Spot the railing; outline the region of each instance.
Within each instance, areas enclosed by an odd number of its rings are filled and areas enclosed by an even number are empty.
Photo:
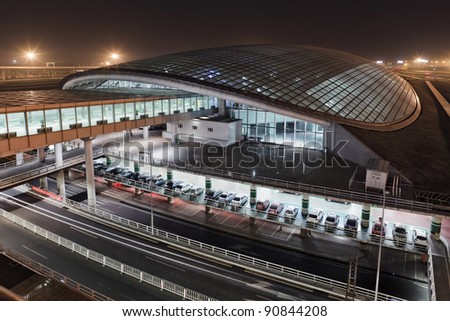
[[[51,278],[59,283],[62,282],[66,286],[72,290],[76,292],[80,293],[91,299],[99,301],[112,301],[112,299],[81,284],[62,274],[57,272],[46,266],[42,264],[32,260],[32,259],[18,252],[11,249],[2,249],[4,250],[3,254],[7,256],[11,259],[23,265],[33,271],[43,276]]]
[[[429,248],[427,252],[427,258],[428,256],[427,265],[427,274],[429,282],[429,297],[431,301],[436,301],[436,294],[434,278],[434,274],[433,265],[431,248]]]
[[[53,242],[74,252],[79,254],[84,257],[111,268],[123,274],[127,275],[158,288],[174,294],[184,299],[199,301],[213,301],[215,299],[198,292],[145,272],[99,253],[89,249],[56,234],[46,230],[36,225],[10,213],[0,208],[0,215],[20,226]]]
[[[12,167],[14,167],[22,165],[35,161],[38,157],[36,156],[31,156],[23,159],[19,161],[18,160],[14,160],[3,163],[0,164],[0,169],[4,169]]]
[[[2,179],[0,179],[0,188],[4,188],[9,186],[13,184],[16,185],[38,177],[40,177],[53,172],[57,170],[73,166],[82,162],[86,159],[84,155],[77,155],[79,156],[72,157],[64,160],[63,166],[58,167],[54,164],[43,166],[36,169]],[[93,151],[93,157],[99,157],[103,155],[103,149],[98,149]]]
[[[175,244],[191,250],[198,254],[199,252],[217,259],[223,259],[224,261],[231,262],[242,267],[255,269],[260,273],[265,273],[285,279],[298,282],[304,286],[323,291],[338,296],[345,297],[347,283],[334,280],[284,266],[221,248],[155,228],[104,211],[66,198],[62,200],[65,205],[93,215],[116,225],[140,232],[149,237],[153,237],[172,245]],[[357,298],[365,300],[373,300],[375,292],[358,286],[356,289]],[[384,294],[378,294],[378,300],[403,300],[403,299]]]
[[[244,182],[291,191],[333,198],[348,200],[348,201],[369,204],[375,204],[383,206],[383,195],[378,195],[344,190],[295,182],[260,176],[255,176],[243,173],[232,172],[227,170],[215,169],[207,167],[195,165],[191,165],[187,163],[179,164],[161,159],[153,158],[148,154],[140,154],[120,151],[112,147],[104,149],[104,154],[109,156],[118,157],[154,166],[168,168],[193,173],[219,177],[229,180]],[[390,197],[385,197],[385,207],[400,208],[418,212],[430,212],[434,209],[432,204]]]
[[[379,238],[353,229],[349,229],[338,227],[329,227],[322,223],[317,223],[309,222],[305,219],[300,221],[297,219],[286,219],[280,220],[278,216],[271,217],[264,211],[259,211],[254,208],[246,206],[238,206],[227,203],[214,200],[194,198],[187,194],[174,192],[174,190],[156,186],[153,184],[122,177],[121,174],[117,175],[106,173],[101,173],[102,177],[108,180],[121,183],[123,185],[140,189],[143,191],[152,192],[165,197],[176,197],[191,203],[208,206],[220,210],[230,211],[238,215],[246,217],[250,217],[283,226],[294,228],[300,228],[310,230],[315,232],[328,233],[353,239],[367,243],[379,244]],[[388,237],[383,237],[384,241],[390,241],[382,246],[391,247],[402,247],[406,251],[417,253],[418,251],[412,242],[403,241]]]

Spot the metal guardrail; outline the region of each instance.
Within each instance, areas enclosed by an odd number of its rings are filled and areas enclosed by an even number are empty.
[[[29,156],[31,157],[24,158],[18,162],[17,160],[13,160],[8,162],[2,163],[0,165],[0,169],[4,169],[12,167],[20,166],[37,160],[38,156]]]
[[[82,294],[86,296],[91,299],[99,301],[112,301],[112,299],[81,284],[73,280],[62,274],[57,272],[46,266],[40,263],[35,261],[28,257],[14,250],[10,249],[2,249],[4,250],[3,254],[15,261],[18,262],[33,271],[43,276],[51,278],[56,281],[62,283],[69,288],[74,291]]]
[[[62,166],[58,167],[54,164],[43,166],[33,170],[28,171],[12,176],[0,180],[0,188],[4,188],[9,186],[13,184],[16,185],[30,180],[36,178],[40,177],[53,172],[57,170],[69,167],[82,162],[85,160],[84,154],[80,155],[66,159],[64,161]],[[94,158],[102,156],[104,154],[102,149],[98,149],[93,151],[93,156]]]
[[[65,238],[44,229],[36,225],[10,213],[0,208],[0,215],[18,225],[55,243],[59,246],[65,247],[73,252],[77,253],[86,258],[89,259],[120,272],[121,274],[125,274],[145,283],[152,285],[160,289],[174,294],[184,299],[196,301],[215,301],[215,299],[198,292],[145,272],[99,253],[91,250]]]
[[[179,164],[161,159],[153,158],[148,154],[140,154],[121,151],[114,147],[104,148],[104,154],[109,156],[118,157],[154,166],[168,168],[191,173],[220,177],[225,179],[249,183],[269,187],[273,187],[285,190],[322,196],[332,198],[342,199],[358,203],[383,205],[383,195],[371,194],[344,190],[289,181],[266,177],[260,175],[256,176],[224,170],[195,165],[195,166],[185,163]],[[388,207],[405,209],[418,212],[430,212],[434,209],[432,204],[421,202],[402,199],[386,196],[385,199],[385,206]]]
[[[341,295],[345,298],[345,292],[347,287],[347,283],[342,282],[301,271],[295,269],[231,251],[198,241],[181,236],[143,224],[122,217],[66,198],[62,200],[63,204],[90,214],[119,226],[125,227],[143,233],[147,236],[156,238],[160,241],[164,241],[170,244],[176,244],[188,249],[228,261],[246,268],[252,268],[262,272],[271,273],[278,276],[294,280],[306,286],[312,287],[334,295]],[[374,300],[375,291],[356,286],[356,292],[357,298],[365,300]],[[378,299],[387,301],[392,300],[398,300],[403,301],[403,299],[386,294],[378,293]],[[60,203],[55,200],[50,199],[50,201]]]
[[[281,217],[277,216],[270,218],[266,211],[259,211],[254,208],[246,206],[234,206],[224,202],[220,202],[216,200],[209,200],[194,198],[187,194],[183,193],[178,193],[171,190],[156,186],[150,183],[145,183],[131,179],[124,178],[120,175],[115,175],[107,173],[103,173],[103,178],[120,183],[123,185],[140,189],[147,192],[152,192],[165,197],[176,197],[193,204],[202,205],[224,211],[230,211],[235,214],[247,217],[251,217],[281,226],[304,229],[320,233],[327,233],[352,239],[367,243],[379,244],[379,238],[359,231],[338,227],[328,227],[322,223],[312,223],[304,219],[299,223],[299,219],[286,219],[280,220]],[[398,248],[401,247],[406,251],[416,253],[421,251],[417,249],[413,242],[404,241],[389,237],[383,237],[384,241],[390,241],[382,246]],[[346,216],[341,213],[340,216]],[[329,212],[325,212],[325,216]],[[301,211],[299,210],[299,216]]]
[[[431,248],[428,248],[427,254],[428,258],[427,263],[427,274],[429,282],[429,296],[431,301],[436,301],[436,294],[434,278],[434,273],[432,255]]]

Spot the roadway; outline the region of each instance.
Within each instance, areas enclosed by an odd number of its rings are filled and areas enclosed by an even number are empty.
[[[251,239],[231,234],[230,227],[227,231],[213,229],[209,226],[204,226],[172,217],[163,206],[168,203],[164,199],[155,197],[154,223],[156,227],[173,233],[226,249],[317,275],[347,283],[348,261],[341,261],[338,254],[343,252],[343,247],[354,253],[359,243],[351,241],[344,243],[340,237],[332,240],[317,238],[307,244],[296,236],[291,239],[289,247],[284,247],[283,241],[269,242],[262,238]],[[380,292],[410,300],[428,300],[426,278],[424,265],[418,262],[414,253],[403,253],[397,249],[384,248],[383,253],[383,263],[382,270],[387,272],[381,274],[380,285]],[[123,190],[102,188],[103,192],[97,196],[97,202],[102,209],[141,223],[149,225],[150,218],[148,209],[139,208],[139,204],[130,207],[130,202],[120,204],[117,200],[130,199],[129,192]],[[370,289],[374,289],[375,279],[375,265],[371,254],[377,251],[369,251],[364,254],[367,258],[362,257],[360,261],[372,259],[372,265],[358,267],[358,286]],[[73,182],[65,187],[69,197],[79,199],[85,197],[83,182]],[[49,189],[54,190],[56,186],[53,180],[49,180]],[[309,251],[303,251],[302,246],[309,246]],[[190,206],[180,206],[187,212]],[[316,255],[311,253],[311,248],[315,248]],[[200,211],[202,206],[198,206],[194,211]],[[400,268],[392,270],[393,266],[397,266]],[[331,255],[325,255],[331,251]]]
[[[35,90],[44,90],[57,89],[61,78],[50,78],[46,79],[42,79],[10,80],[0,81],[0,91],[12,91]]]
[[[141,239],[87,220],[63,208],[57,207],[17,189],[11,189],[1,196],[9,195],[9,200],[0,202],[2,208],[25,219],[87,247],[132,266],[215,298],[222,300],[319,300],[328,298],[322,295],[304,291],[250,274],[238,268],[230,268],[211,262],[206,262],[186,253],[177,253],[163,244]],[[105,280],[97,281],[99,271],[91,271],[92,267],[90,262],[79,258],[74,254],[65,256],[60,259],[50,259],[53,251],[60,252],[61,250],[50,245],[43,247],[38,242],[34,245],[31,239],[38,238],[11,233],[4,233],[5,245],[41,261],[54,269],[59,266],[60,272],[97,291],[118,300],[165,300],[167,296],[149,298],[149,295],[141,295],[138,291],[146,291],[147,285],[132,287],[129,292],[126,288],[130,278],[121,276],[117,273],[113,278],[109,272],[104,276],[111,278],[113,282]],[[190,229],[185,224],[184,229]],[[115,282],[119,284],[116,288]]]

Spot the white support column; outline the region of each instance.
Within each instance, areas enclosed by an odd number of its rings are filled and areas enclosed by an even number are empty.
[[[92,140],[96,137],[87,137],[82,139],[84,142],[85,162],[86,170],[85,168],[86,181],[87,191],[88,205],[92,207],[96,207],[95,181],[94,177],[93,158],[93,151]]]
[[[441,239],[440,238],[442,223],[442,217],[434,215],[435,216],[432,216],[430,231],[431,235],[430,235],[432,239],[437,240]]]
[[[17,153],[15,156],[16,160],[16,165],[22,165],[24,162],[24,157],[22,151],[21,153]]]
[[[55,157],[55,166],[58,167],[59,167],[63,166],[63,156],[62,147],[62,143],[57,143],[54,145]]]
[[[65,184],[64,170],[62,169],[57,172],[57,188],[58,194],[64,198],[66,197]]]
[[[143,139],[148,139],[149,137],[149,126],[144,126],[143,129]]]

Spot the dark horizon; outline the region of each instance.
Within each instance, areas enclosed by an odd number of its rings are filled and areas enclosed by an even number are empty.
[[[80,0],[73,3],[52,0],[34,1],[19,1],[7,0],[2,2],[2,13],[0,41],[0,65],[10,65],[15,58],[20,65],[26,64],[25,50],[35,50],[37,54],[36,64],[51,61],[58,63],[97,64],[108,59],[111,52],[121,52],[120,62],[156,56],[169,53],[219,46],[266,43],[311,45],[346,51],[373,60],[410,60],[420,56],[433,59],[450,59],[450,46],[447,39],[450,33],[449,4],[444,0],[433,0],[423,4],[403,0],[395,1],[357,1],[353,0],[308,2],[283,0],[264,2],[253,0],[220,2],[201,0],[182,1],[168,0],[163,2],[131,0],[124,2],[117,2],[102,0],[92,1]]]

